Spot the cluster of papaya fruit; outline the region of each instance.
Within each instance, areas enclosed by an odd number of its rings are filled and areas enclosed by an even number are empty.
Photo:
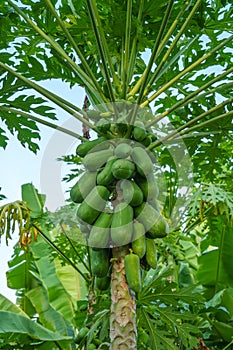
[[[103,135],[94,140],[83,143],[78,146],[76,152],[78,156],[82,157],[85,171],[70,191],[70,195],[72,202],[79,203],[77,215],[81,230],[86,236],[87,242],[91,249],[92,272],[96,279],[96,286],[101,290],[106,288],[110,280],[109,275],[111,255],[111,247],[129,245],[129,253],[125,257],[125,265],[126,277],[130,288],[136,292],[140,291],[141,281],[141,266],[146,264],[153,268],[156,268],[156,250],[155,239],[165,237],[168,232],[168,224],[160,213],[158,201],[159,190],[153,172],[153,159],[141,143],[140,130],[134,127],[131,139],[121,138],[106,139]]]

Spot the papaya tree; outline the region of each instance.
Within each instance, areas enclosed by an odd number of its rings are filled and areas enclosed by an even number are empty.
[[[136,349],[138,335],[144,328],[149,336],[147,349],[178,349],[184,345],[188,349],[197,345],[177,320],[177,310],[173,310],[173,305],[179,297],[183,302],[179,309],[184,319],[188,318],[184,305],[194,288],[190,280],[189,289],[183,292],[174,287],[177,277],[170,271],[160,271],[159,264],[172,266],[170,258],[177,260],[175,247],[177,234],[183,237],[182,229],[187,232],[188,224],[198,225],[196,203],[204,210],[206,203],[211,203],[209,195],[199,203],[198,196],[192,211],[187,209],[192,192],[201,182],[211,183],[218,180],[221,173],[230,171],[230,143],[232,139],[232,11],[230,1],[192,0],[184,2],[172,0],[157,1],[147,0],[111,1],[93,0],[79,1],[29,0],[20,2],[6,0],[0,7],[1,40],[0,63],[1,84],[0,115],[2,122],[0,144],[4,148],[8,141],[4,131],[4,126],[33,152],[38,151],[39,123],[69,135],[77,140],[76,154],[63,159],[77,165],[78,171],[68,177],[78,176],[78,180],[71,189],[70,196],[81,235],[76,239],[76,243],[86,245],[90,265],[91,287],[89,293],[89,314],[93,311],[96,300],[95,289],[110,281],[111,301],[109,308],[109,348],[114,349]],[[71,89],[81,85],[85,92],[83,107],[63,98],[57,91],[50,91],[40,83],[52,79],[69,85]],[[69,130],[60,124],[56,106],[64,110],[67,116],[79,121],[83,131]],[[156,312],[150,309],[158,296],[156,289],[161,291],[159,301],[173,316],[167,317],[160,307]],[[20,208],[19,212],[25,213],[25,225],[31,225],[32,211]],[[162,323],[169,325],[168,330],[163,333],[155,313],[161,316]],[[167,289],[176,291],[169,301],[161,294]],[[11,217],[2,216],[2,234]],[[197,327],[190,323],[193,334],[198,334]],[[171,329],[175,321],[177,330]],[[223,220],[229,220],[229,212]],[[152,329],[156,325],[157,333]]]

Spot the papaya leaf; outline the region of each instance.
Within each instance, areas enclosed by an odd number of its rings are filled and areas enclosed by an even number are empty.
[[[151,319],[146,311],[147,310],[142,309],[140,315],[140,320],[144,326],[148,331],[150,336],[149,345],[150,345],[152,349],[159,350],[178,350],[179,348],[175,345],[173,340],[170,339],[169,334],[169,333],[165,331],[161,331],[157,329],[155,322]]]
[[[5,135],[5,131],[1,128],[0,129],[0,147],[5,148],[7,144],[8,137]]]

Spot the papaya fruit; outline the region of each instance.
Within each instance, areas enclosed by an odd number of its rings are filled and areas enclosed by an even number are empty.
[[[104,185],[106,186],[111,184],[115,179],[112,173],[112,167],[114,163],[117,159],[114,155],[107,160],[107,162],[104,167],[98,174],[96,180],[97,184],[100,185]]]
[[[70,192],[70,196],[71,200],[75,203],[81,203],[96,184],[97,174],[96,172],[85,172],[71,189]]]
[[[107,188],[103,186],[95,186],[80,205],[77,211],[77,216],[79,220],[83,223],[90,224],[92,224],[103,210],[104,209],[110,193],[109,192]]]
[[[141,277],[140,260],[138,256],[138,255],[132,253],[125,255],[124,261],[125,267],[126,279],[130,288],[131,289],[135,292],[138,293],[141,289]]]
[[[149,204],[160,213],[160,207],[159,203],[157,199],[155,199],[150,201],[149,200]]]
[[[133,228],[133,215],[134,215],[132,207],[125,202],[120,202],[122,203],[117,204],[115,208],[114,209],[111,226],[110,232],[112,241],[115,245],[120,246],[128,244],[130,242],[132,238]]]
[[[109,275],[102,277],[96,277],[95,280],[95,284],[96,288],[97,288],[102,291],[106,290],[108,289],[110,285],[110,281],[111,279]]]
[[[109,256],[109,251],[110,250],[102,248],[104,249],[93,250],[92,248],[91,253],[91,270],[93,275],[97,277],[103,277],[107,276],[110,265]]]
[[[135,220],[133,224],[133,229],[132,248],[133,252],[138,255],[140,259],[145,255],[146,251],[146,246],[145,229],[143,225],[139,222]]]
[[[88,240],[88,245],[92,247],[93,249],[98,248],[105,248],[107,245],[109,241],[110,235],[110,227],[112,218],[112,214],[104,212],[102,212],[98,217],[94,223],[90,232],[90,234]]]
[[[129,128],[129,125],[126,117],[123,116],[119,118],[118,119],[115,126],[116,126],[116,131],[120,134],[118,135],[124,136],[127,132]]]
[[[150,157],[145,149],[141,147],[134,147],[131,154],[131,157],[134,162],[138,172],[141,176],[146,176],[151,173],[152,173],[153,169],[153,164]]]
[[[128,157],[128,155],[129,157],[132,151],[132,147],[129,144],[125,143],[120,143],[120,144],[116,146],[115,151],[115,156],[118,158],[123,159]]]
[[[145,177],[138,175],[134,178],[135,181],[141,189],[143,193],[145,202],[146,201],[153,202],[154,200],[158,198],[159,193],[159,189],[156,182],[153,174],[151,173]]]
[[[151,143],[151,139],[148,135],[142,142],[141,140],[141,144],[146,147],[148,147]]]
[[[134,181],[122,180],[120,186],[120,187],[122,190],[124,201],[126,202],[132,206],[139,206],[143,201],[143,194],[141,190],[137,184]]]
[[[79,330],[75,340],[77,344],[78,343],[79,344],[85,337],[89,331],[89,328],[85,327],[84,327]]]
[[[157,265],[157,257],[155,241],[152,239],[146,238],[146,260],[149,266],[155,269]]]
[[[113,149],[114,148],[110,147],[107,149],[101,150],[97,152],[92,153],[88,153],[83,159],[83,164],[85,168],[91,172],[95,172],[96,171],[104,165],[111,156],[113,156]]]
[[[147,203],[143,202],[140,206],[136,207],[135,208],[135,213],[136,219],[144,225],[146,231],[146,235],[151,238],[161,238],[165,237],[168,233],[168,225],[164,218],[162,217],[160,213],[150,205]]]
[[[142,142],[147,136],[147,132],[145,128],[144,123],[141,121],[137,121],[136,120],[135,125],[133,129],[133,136],[134,140],[139,141],[137,142]]]
[[[92,344],[88,344],[86,348],[86,350],[97,350],[97,348],[95,344],[91,343]]]
[[[80,231],[84,234],[88,236],[89,236],[89,235],[91,228],[89,225],[83,224],[79,224]]]
[[[81,157],[85,157],[86,155],[87,154],[96,146],[107,140],[106,137],[102,136],[94,140],[88,141],[85,142],[80,144],[76,149],[76,154]]]
[[[113,176],[117,179],[126,179],[132,177],[133,173],[134,175],[135,168],[134,164],[130,160],[124,159],[117,159],[114,163],[112,167],[112,172]]]

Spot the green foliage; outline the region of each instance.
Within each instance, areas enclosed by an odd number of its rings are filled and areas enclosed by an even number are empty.
[[[200,291],[194,284],[180,289],[174,279],[174,270],[159,267],[155,270],[151,270],[145,275],[143,289],[139,294],[138,301],[139,306],[138,310],[139,320],[139,327],[149,334],[148,341],[144,346],[154,349],[179,349],[180,343],[186,348],[191,348],[197,346],[197,336],[201,334],[198,325],[198,308],[201,309],[204,299],[200,297]]]
[[[0,311],[1,339],[1,346],[4,350],[6,344],[9,344],[8,337],[9,339],[9,335],[13,335],[10,342],[13,346],[20,343],[25,344],[30,344],[31,341],[30,338],[34,340],[35,349],[38,348],[37,345],[40,346],[41,342],[61,342],[61,345],[66,346],[67,342],[71,342],[72,338],[67,336],[63,336],[60,334],[52,332],[40,325],[36,323],[32,320],[22,315],[18,314],[14,312],[6,311]]]
[[[138,295],[138,349],[195,349],[207,346],[217,350],[230,348],[233,334],[232,321],[232,216],[233,210],[232,189],[232,35],[233,27],[231,2],[227,0],[183,1],[107,1],[102,0],[72,1],[44,1],[44,6],[32,0],[24,0],[20,9],[10,0],[0,4],[0,28],[1,32],[0,55],[0,116],[3,125],[0,129],[0,147],[5,148],[8,142],[7,128],[22,144],[34,152],[38,151],[39,131],[37,122],[51,126],[46,118],[56,120],[56,112],[51,106],[51,102],[79,120],[84,126],[100,133],[96,121],[104,117],[113,129],[105,133],[119,132],[126,137],[133,131],[125,123],[135,123],[136,113],[132,112],[130,121],[110,104],[124,101],[124,109],[138,104],[137,117],[145,124],[154,140],[148,146],[158,161],[157,171],[158,181],[162,178],[166,186],[159,204],[164,215],[173,223],[172,213],[180,196],[179,185],[186,173],[193,172],[195,182],[191,204],[167,238],[156,240],[158,269],[148,271],[146,263],[143,273],[143,286]],[[17,290],[19,307],[0,297],[2,331],[0,347],[4,349],[25,348],[45,349],[94,347],[109,348],[109,325],[110,291],[97,291],[90,270],[90,256],[85,244],[86,240],[75,220],[76,207],[69,204],[55,213],[44,213],[40,194],[31,186],[31,195],[26,194],[27,207],[19,201],[0,208],[0,231],[9,239],[18,222],[21,235],[21,245],[25,246],[40,233],[38,242],[32,242],[26,254],[17,246],[7,274],[9,287]],[[57,78],[70,86],[83,86],[88,97],[87,114],[68,101],[36,83]],[[64,179],[71,180],[82,172],[81,158],[70,155],[61,159],[75,167]],[[184,154],[188,152],[192,162],[192,169]],[[186,170],[179,174],[179,164]],[[77,138],[85,141],[84,137],[76,134]],[[174,161],[174,152],[178,154],[178,159]]]

